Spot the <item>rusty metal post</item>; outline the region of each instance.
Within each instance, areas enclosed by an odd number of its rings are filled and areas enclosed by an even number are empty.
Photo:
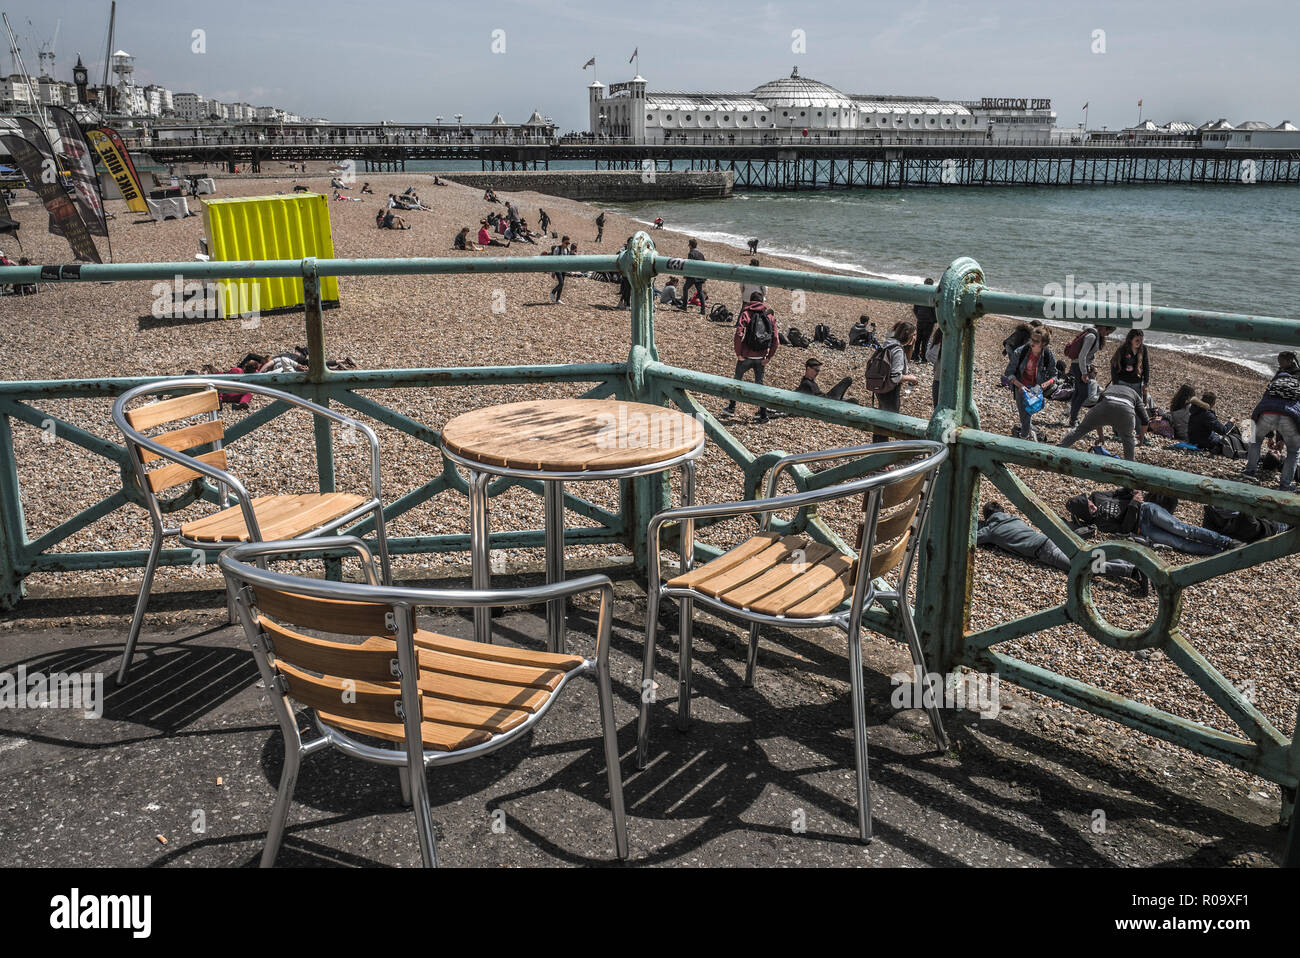
[[[969,619],[973,566],[975,503],[979,486],[979,472],[970,462],[967,448],[956,441],[960,428],[980,426],[973,391],[976,306],[973,287],[983,284],[983,271],[973,259],[964,258],[953,261],[939,282],[937,316],[942,335],[939,400],[926,437],[946,443],[949,450],[948,467],[938,472],[928,533],[921,550],[917,579],[916,616],[928,663],[946,673],[959,658]]]

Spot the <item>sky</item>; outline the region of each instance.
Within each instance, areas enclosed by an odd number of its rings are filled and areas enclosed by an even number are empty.
[[[1300,122],[1300,58],[1296,54],[1300,0],[1206,0],[1068,3],[1057,0],[769,3],[732,0],[661,0],[652,4],[599,0],[509,0],[456,4],[441,0],[118,0],[114,46],[135,56],[137,82],[342,121],[449,122],[455,113],[482,122],[499,112],[510,122],[523,122],[537,108],[563,131],[587,129],[586,90],[594,72],[581,66],[596,56],[596,77],[606,84],[631,78],[634,48],[649,90],[747,91],[798,66],[801,75],[828,83],[844,92],[927,95],[966,100],[984,97],[1051,98],[1060,126],[1078,126],[1087,102],[1089,128],[1129,126],[1142,119]],[[68,80],[79,51],[96,84],[102,75],[109,0],[1,0],[31,73],[59,23],[56,75]],[[0,54],[0,70],[13,71],[8,49]]]

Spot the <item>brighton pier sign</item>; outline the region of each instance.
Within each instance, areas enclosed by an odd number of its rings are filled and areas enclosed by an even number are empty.
[[[1001,98],[986,98],[981,99],[979,105],[981,109],[1018,109],[1051,110],[1051,99]]]

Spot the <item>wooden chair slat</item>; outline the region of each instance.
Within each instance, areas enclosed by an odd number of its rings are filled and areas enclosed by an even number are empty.
[[[581,665],[584,660],[581,656],[529,650],[456,638],[418,629],[413,638],[417,647],[441,652],[503,663],[547,669],[558,669],[567,672]]]
[[[190,467],[179,463],[170,463],[148,473],[146,478],[151,491],[156,494],[203,475]],[[227,469],[227,460],[225,450],[221,449],[191,457],[223,470]]]
[[[381,636],[393,634],[386,622],[386,614],[394,610],[386,604],[320,598],[259,587],[255,589],[254,604],[259,612],[276,620],[302,628],[343,635],[366,636]]]
[[[882,508],[892,508],[900,505],[910,499],[920,495],[922,486],[928,476],[926,472],[921,472],[911,478],[888,484],[881,489],[881,502]]]
[[[878,517],[875,532],[875,542],[879,544],[889,543],[907,531],[917,512],[920,502],[919,497],[886,516]]]
[[[854,581],[854,570],[852,566],[848,571],[801,601],[789,607],[784,614],[791,618],[809,618],[825,614],[837,608],[850,597]]]
[[[179,452],[187,452],[191,449],[224,439],[224,426],[220,420],[213,420],[150,437],[154,441]],[[141,447],[139,450],[142,462],[147,463],[162,458],[159,454]]]
[[[392,663],[397,657],[396,643],[392,639],[371,637],[358,644],[341,643],[305,635],[287,628],[269,619],[264,615],[259,615],[257,621],[270,638],[276,659],[288,662],[298,668],[331,676],[376,683],[394,682]]]
[[[367,500],[363,496],[343,493],[315,493],[312,494],[255,497],[251,502],[263,540],[290,539],[311,531],[351,511]],[[249,537],[242,510],[239,506],[233,506],[219,512],[182,524],[181,534],[190,540],[215,543],[247,541]]]
[[[500,707],[504,706],[533,713],[540,709],[550,697],[550,691],[529,686],[475,679],[422,669],[418,684],[420,689],[427,696],[476,704]]]
[[[801,536],[787,536],[774,542],[766,548],[742,562],[711,577],[695,587],[701,591],[715,598],[762,574],[776,564],[805,541]]]
[[[288,685],[286,694],[297,702],[311,708],[360,720],[384,722],[396,720],[395,702],[401,698],[397,683],[382,684],[328,676],[318,677],[296,668],[287,662],[276,658],[272,663]]]
[[[508,684],[552,690],[557,687],[565,674],[559,670],[517,665],[481,659],[470,659],[464,656],[439,652],[424,648],[417,648],[421,669],[461,677],[500,682]]]
[[[911,540],[911,536],[903,536],[892,546],[875,550],[871,558],[869,569],[869,574],[873,579],[888,574],[894,570],[902,559]]]
[[[444,751],[454,751],[481,744],[489,740],[490,734],[484,730],[424,721],[421,727],[424,747]],[[396,721],[362,721],[345,715],[317,710],[318,717],[328,724],[344,731],[367,735],[395,742],[405,742],[405,725]]]
[[[804,539],[803,543],[783,556],[766,571],[719,596],[722,601],[743,608],[751,607],[754,602],[775,591],[793,582],[798,582],[817,563],[833,554],[835,550],[824,544]]]
[[[736,566],[779,540],[779,535],[770,532],[755,536],[725,554],[668,581],[667,585],[673,587],[694,588],[707,579]]]
[[[129,426],[142,431],[156,426],[219,409],[219,398],[216,389],[208,389],[140,406],[125,413]]]
[[[811,598],[824,588],[843,576],[853,565],[852,557],[836,552],[810,567],[798,578],[750,603],[748,608],[761,614],[772,615],[788,615],[790,610]]]

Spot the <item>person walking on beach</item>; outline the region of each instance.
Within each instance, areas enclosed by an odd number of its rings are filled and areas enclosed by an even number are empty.
[[[779,344],[779,336],[773,311],[756,296],[740,312],[733,340],[733,347],[737,359],[733,379],[743,381],[745,373],[752,370],[756,384],[763,384],[766,365],[775,354]],[[754,421],[757,425],[769,421],[768,409],[760,406]],[[733,415],[737,404],[733,400],[727,404],[725,412]]]
[[[1056,359],[1050,348],[1050,331],[1045,325],[1032,330],[1029,341],[1012,352],[1004,375],[1015,394],[1020,420],[1019,431],[1013,434],[1032,441],[1037,439],[1033,421],[1034,413],[1030,411],[1030,396],[1026,391],[1034,387],[1043,388],[1056,374]]]
[[[933,307],[921,305],[914,305],[913,310],[916,321],[916,341],[911,352],[911,359],[919,363],[927,363],[926,354],[928,350],[930,338],[937,322],[937,314]],[[931,278],[927,278],[924,285],[933,286],[935,281]]]
[[[549,234],[550,217],[543,208],[538,207],[540,230],[544,236]]]
[[[686,277],[683,285],[681,306],[677,307],[684,312],[687,308],[690,300],[690,292],[693,286],[698,296],[701,316],[705,314],[705,305],[706,299],[704,291],[704,280],[699,278]],[[688,241],[689,250],[688,258],[697,261],[706,261],[706,257],[698,248],[698,241],[693,238]]]
[[[551,303],[563,305],[562,296],[566,272],[562,269],[552,274],[556,280],[556,284],[550,292]],[[548,253],[552,256],[563,256],[570,255],[569,242],[569,237],[564,235],[558,245],[552,247]]]
[[[597,234],[595,240],[596,243],[600,243],[603,238],[603,234],[606,218],[606,213],[602,210],[594,221],[597,228]]]
[[[1300,364],[1294,351],[1284,351],[1278,354],[1278,372],[1268,384],[1262,398],[1250,416],[1255,423],[1255,438],[1249,449],[1245,474],[1247,478],[1256,478],[1264,436],[1276,432],[1286,447],[1286,457],[1281,469],[1279,489],[1294,492],[1297,462],[1300,457]]]
[[[1066,346],[1064,352],[1071,362],[1069,373],[1073,378],[1075,385],[1070,401],[1068,427],[1072,429],[1077,425],[1080,412],[1089,396],[1091,384],[1096,378],[1094,362],[1098,355],[1102,345],[1115,327],[1100,324],[1095,326],[1087,326]]]
[[[761,298],[765,303],[767,289],[766,285],[746,282],[741,284],[740,288],[741,294],[741,310],[750,302],[753,293],[758,292]],[[758,259],[754,258],[748,263],[752,267],[758,267],[760,264]]]
[[[915,329],[914,324],[905,321],[895,324],[890,337],[876,351],[868,362],[865,374],[867,388],[875,395],[877,408],[883,411],[900,413],[903,391],[918,381],[917,377],[908,371],[908,352],[915,339]],[[889,442],[892,437],[884,432],[873,433],[873,443]]]

